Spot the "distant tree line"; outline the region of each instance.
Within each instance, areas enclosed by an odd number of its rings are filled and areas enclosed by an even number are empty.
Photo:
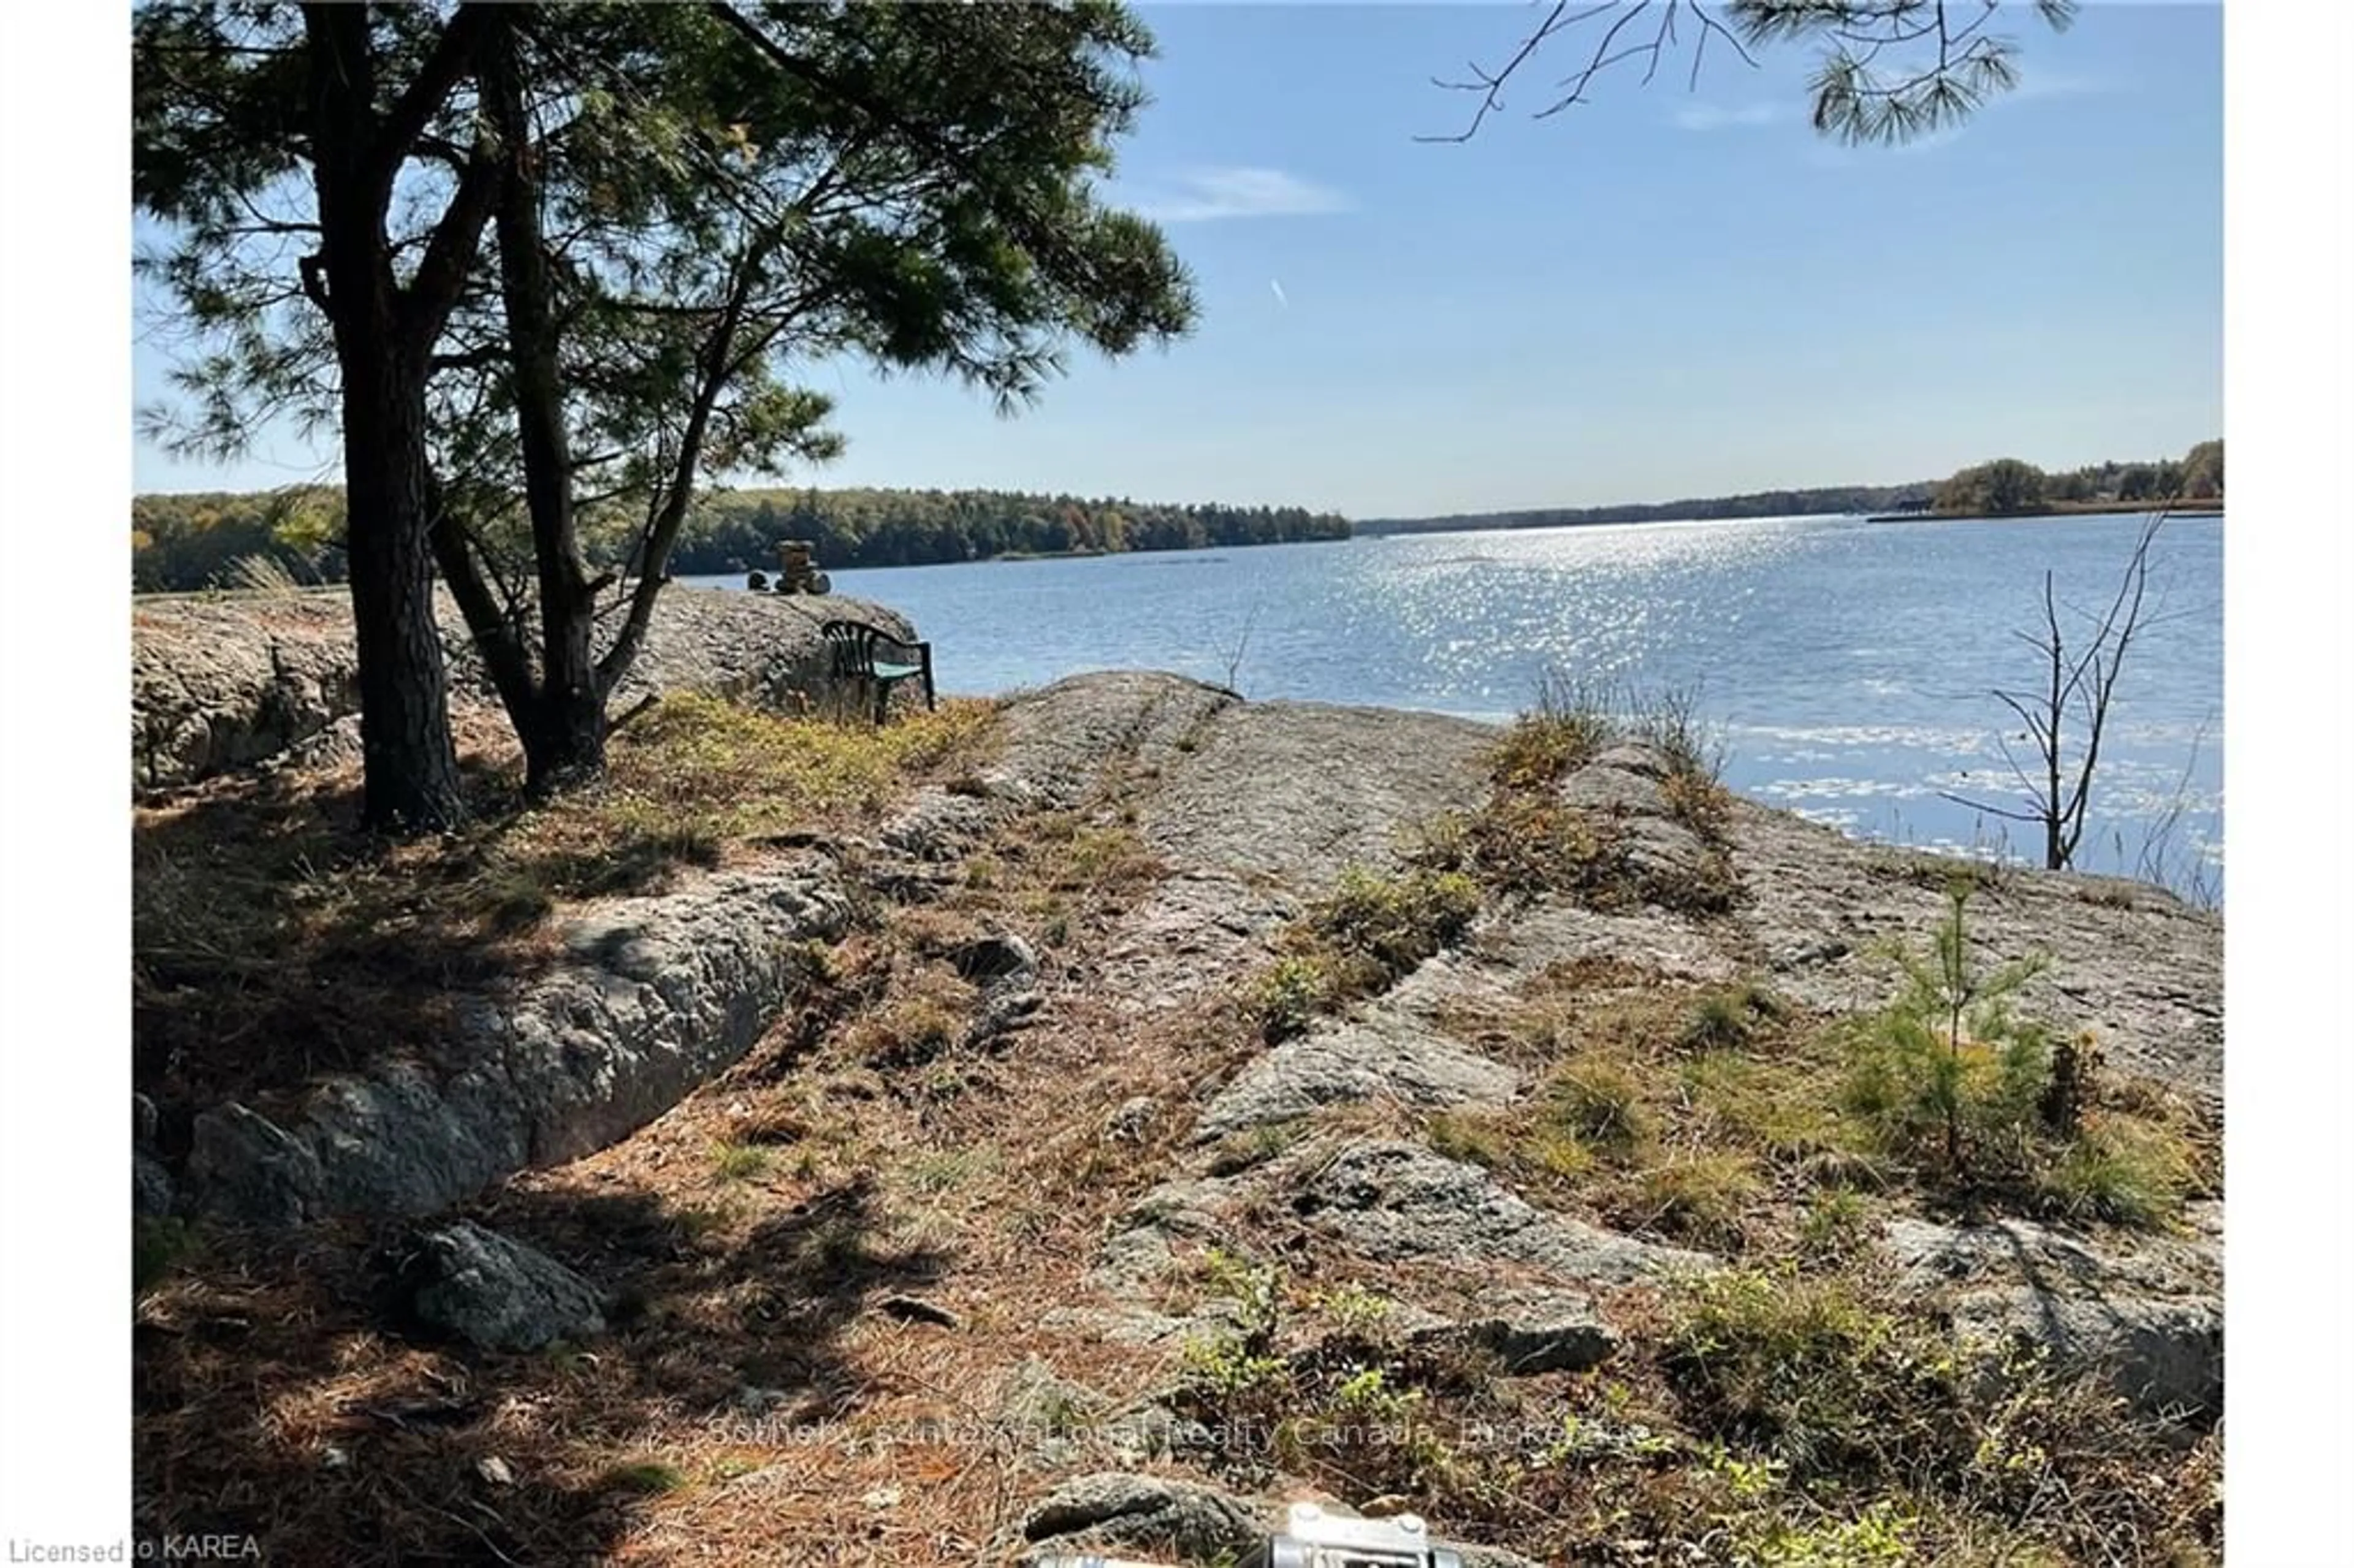
[[[344,500],[339,487],[300,486],[262,493],[163,493],[133,497],[132,504],[132,575],[134,592],[184,591],[231,585],[258,564],[268,563],[301,583],[341,582],[346,576]]]
[[[2223,442],[2219,439],[2197,443],[2182,459],[2124,463],[2109,461],[2052,474],[2016,458],[1999,459],[1961,470],[1936,488],[1933,509],[1942,514],[1974,516],[2032,514],[2060,505],[2137,504],[2169,499],[2216,501],[2223,496]]]
[[[1942,482],[1773,491],[1664,503],[1363,521],[1293,507],[1155,503],[995,491],[758,489],[707,493],[692,505],[671,556],[671,572],[693,577],[775,568],[782,540],[807,539],[828,569],[928,564],[1031,555],[1182,550],[1428,532],[1926,510],[1951,515],[2028,514],[2059,504],[2137,504],[2165,498],[2219,500],[2224,492],[2222,440],[2201,441],[2179,460],[2096,463],[2053,474],[2014,458],[1972,465]],[[302,583],[340,582],[345,577],[343,493],[334,486],[301,486],[266,493],[153,494],[133,500],[133,578],[135,591],[181,591],[224,586],[258,561],[270,562]],[[617,508],[588,507],[579,520],[585,556],[600,568],[624,565],[636,539],[635,520]]]
[[[1780,490],[1723,497],[1685,499],[1659,503],[1623,504],[1580,508],[1553,508],[1408,519],[1376,519],[1358,522],[1355,532],[1366,535],[1499,528],[1548,527],[1660,521],[1738,519],[1891,511],[1908,503],[1925,503],[1936,488],[1934,481],[1893,486],[1849,486],[1806,490]]]
[[[808,540],[819,563],[831,569],[930,564],[1028,555],[1176,550],[1344,539],[1352,533],[1346,517],[1294,507],[1156,503],[1002,491],[729,490],[703,495],[690,510],[670,557],[673,575],[713,575],[775,568],[782,540]],[[266,560],[304,584],[341,582],[345,571],[343,493],[335,487],[305,486],[257,493],[151,494],[133,502],[133,577],[134,591],[186,591],[233,584]],[[635,518],[620,511],[588,508],[579,520],[584,555],[597,567],[620,567],[636,542]]]
[[[1294,507],[1153,503],[989,491],[813,490],[725,492],[705,498],[686,527],[673,559],[675,572],[710,574],[774,567],[780,540],[807,539],[820,562],[832,568],[918,565],[1028,555],[1164,551],[1345,539],[1352,534],[1346,517]]]
[[[1887,486],[1847,486],[1764,492],[1662,503],[1360,520],[1353,532],[1364,535],[1654,522],[1934,511],[1938,514],[1978,516],[2038,512],[2057,504],[2138,503],[2162,499],[2220,500],[2223,493],[2223,450],[2221,439],[2199,443],[2179,460],[2121,463],[2112,461],[2052,474],[2018,460],[2002,459],[1964,469],[1944,482],[1930,480]]]

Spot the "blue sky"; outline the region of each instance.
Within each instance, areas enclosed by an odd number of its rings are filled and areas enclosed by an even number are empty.
[[[1310,505],[1367,516],[1646,501],[1785,486],[1911,481],[1997,454],[2052,465],[2174,453],[2222,429],[2221,20],[2218,6],[2090,4],[2063,36],[2017,8],[2023,88],[1956,134],[1899,151],[1836,149],[1805,124],[1806,48],[1765,56],[1756,70],[1715,49],[1694,91],[1679,68],[1643,88],[1630,67],[1600,82],[1596,103],[1532,121],[1580,40],[1562,37],[1470,143],[1416,143],[1460,127],[1471,103],[1429,79],[1502,59],[1539,14],[1522,5],[1146,5],[1162,49],[1144,72],[1156,101],[1122,152],[1117,190],[1159,218],[1200,281],[1205,316],[1194,337],[1118,365],[1081,358],[1039,408],[1007,421],[962,387],[919,378],[882,381],[854,363],[816,367],[811,382],[837,397],[848,455],[796,482],[1036,490]],[[135,489],[250,488],[332,474],[335,455],[270,431],[244,463],[201,467],[138,447]],[[134,348],[134,399],[159,395],[164,354],[145,342]]]

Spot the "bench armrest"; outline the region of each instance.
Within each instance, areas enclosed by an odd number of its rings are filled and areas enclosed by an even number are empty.
[[[874,632],[869,641],[870,653],[886,662],[907,662],[928,665],[930,658],[930,645],[928,641],[910,641],[898,639],[878,630]],[[892,654],[904,654],[906,658],[887,657]]]

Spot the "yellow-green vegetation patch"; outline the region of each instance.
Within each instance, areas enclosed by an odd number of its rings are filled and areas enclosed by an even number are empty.
[[[1647,1225],[1711,1245],[1737,1246],[1744,1234],[1744,1216],[1768,1191],[1755,1158],[1737,1150],[1671,1151],[1635,1175],[1635,1187]]]
[[[1479,888],[1469,878],[1456,874],[1413,872],[1395,876],[1379,876],[1359,866],[1345,868],[1332,890],[1310,906],[1307,925],[1319,943],[1349,958],[1368,960],[1391,977],[1403,973],[1462,935],[1479,908]]]
[[[2096,1110],[2086,1113],[2073,1138],[2066,1142],[2056,1162],[2039,1176],[2038,1190],[2043,1202],[2062,1217],[2076,1221],[2100,1221],[2150,1228],[2160,1227],[2179,1214],[2187,1197],[2211,1189],[2195,1146],[2171,1128],[2127,1115]]]
[[[1519,1151],[1515,1139],[1498,1116],[1473,1110],[1445,1110],[1432,1113],[1425,1127],[1425,1139],[1432,1150],[1447,1158],[1491,1169],[1509,1167]]]
[[[748,1181],[766,1175],[774,1162],[770,1149],[758,1143],[729,1141],[719,1141],[713,1146],[712,1158],[715,1175],[723,1181]]]
[[[1711,775],[1703,772],[1677,769],[1670,771],[1661,781],[1661,791],[1671,818],[1684,824],[1705,841],[1722,841],[1729,827],[1734,800],[1731,791]]]
[[[1646,1146],[1657,1136],[1657,1120],[1650,1104],[1656,1086],[1645,1081],[1633,1062],[1597,1053],[1582,1054],[1564,1064],[1545,1086],[1539,1101],[1540,1121],[1593,1149],[1626,1156]]]
[[[1643,886],[1634,869],[1626,829],[1614,818],[1565,805],[1552,790],[1500,789],[1473,820],[1467,837],[1472,849],[1466,866],[1484,882],[1502,892],[1531,896],[1551,893],[1571,894],[1596,909],[1626,908],[1640,901]]]
[[[1953,1354],[1927,1326],[1902,1319],[1848,1274],[1806,1274],[1781,1267],[1725,1269],[1689,1281],[1676,1299],[1662,1346],[1663,1360],[1689,1412],[1725,1435],[1762,1439],[1812,1466],[1835,1469],[1872,1456],[1892,1435],[1882,1429],[1878,1416],[1888,1405],[1913,1403],[1929,1393],[1934,1404],[1946,1404],[1956,1366]]]
[[[1403,1335],[1397,1300],[1360,1280],[1307,1287],[1271,1265],[1214,1249],[1195,1271],[1201,1298],[1221,1302],[1229,1324],[1189,1341],[1173,1404],[1185,1418],[1175,1457],[1250,1487],[1278,1473],[1350,1496],[1390,1495],[1456,1531],[1549,1562],[1699,1562],[1833,1568],[1905,1563],[2212,1563],[2221,1534],[2213,1443],[2186,1447],[2143,1423],[2099,1380],[2062,1376],[2025,1351],[1963,1344],[1882,1277],[1859,1268],[1741,1267],[1664,1282],[1610,1360],[1589,1371],[1510,1377],[1465,1338]]]
[[[1787,1267],[1730,1270],[1688,1282],[1672,1299],[1659,1357],[1686,1426],[1713,1438],[1712,1467],[1738,1463],[1755,1517],[1743,1530],[1756,1561],[2076,1561],[2087,1547],[2114,1562],[2211,1562],[2219,1510],[2215,1497],[2199,1495],[2207,1461],[2134,1416],[2124,1400],[2095,1375],[2062,1374],[2026,1349],[1956,1343],[1930,1315],[1913,1311],[1890,1287],[1858,1271],[1804,1273]],[[1823,1557],[1832,1547],[1859,1550],[1868,1543],[1891,1557]],[[2069,1510],[2040,1506],[2057,1489],[2081,1499]]]
[[[2039,957],[1990,969],[1975,954],[1966,913],[1976,883],[1958,876],[1947,886],[1947,914],[1926,951],[1899,950],[1903,987],[1886,1009],[1850,1029],[1840,1108],[1877,1148],[1925,1185],[1959,1202],[2147,1227],[2170,1222],[2187,1196],[2212,1187],[2211,1154],[2198,1136],[2195,1114],[2148,1086],[2113,1081],[2101,1066],[2096,1044],[2089,1034],[2055,1041],[2049,1027],[2015,1012],[2016,993],[2046,962]]]
[[[1715,1247],[1737,1249],[1755,1227],[1761,1205],[1815,1177],[1814,1162],[1829,1152],[1828,1175],[1862,1159],[1861,1139],[1839,1122],[1838,1063],[1821,1020],[1806,1017],[1755,984],[1713,988],[1628,982],[1625,974],[1588,968],[1541,979],[1516,1010],[1500,1020],[1501,1051],[1535,1076],[1532,1091],[1509,1108],[1440,1111],[1426,1121],[1426,1138],[1437,1151],[1508,1173],[1531,1192],[1564,1207],[1598,1212],[1626,1228],[1658,1232]],[[1721,1048],[1695,1048],[1695,1041],[1739,1042]]]
[[[1557,702],[1550,691],[1537,708],[1517,719],[1489,756],[1489,770],[1494,783],[1517,790],[1554,783],[1589,760],[1616,737],[1611,721],[1599,709],[1580,704]]]
[[[1840,1117],[1836,1060],[1822,1039],[1800,1041],[1780,1054],[1765,1057],[1736,1049],[1713,1050],[1687,1059],[1679,1072],[1685,1103],[1712,1136],[1748,1150],[1776,1164],[1798,1167],[1822,1156],[1861,1157],[1868,1151],[1868,1139]]]
[[[1395,1317],[1396,1304],[1390,1297],[1352,1282],[1311,1294],[1310,1306],[1340,1334],[1363,1339],[1375,1339],[1388,1329]]]
[[[1273,1043],[1304,1032],[1316,1016],[1336,1003],[1341,991],[1328,960],[1314,953],[1294,953],[1278,959],[1256,982],[1251,1001],[1265,1038]]]
[[[788,715],[710,695],[688,693],[669,694],[642,719],[615,735],[609,748],[609,777],[600,800],[584,800],[583,805],[677,822],[693,822],[721,837],[748,836],[843,815],[872,815],[884,810],[912,779],[965,775],[984,754],[996,711],[993,703],[950,698],[936,712],[911,714],[883,726],[834,723],[821,718]]]
[[[1724,846],[1733,801],[1718,779],[1718,757],[1703,737],[1688,694],[1622,694],[1614,705],[1609,692],[1547,676],[1535,705],[1518,717],[1487,755],[1490,797],[1476,811],[1445,813],[1415,834],[1408,853],[1414,863],[1471,874],[1484,886],[1512,895],[1569,895],[1596,908],[1620,908],[1646,900],[1702,916],[1729,909],[1738,887]],[[1666,771],[1660,785],[1668,816],[1691,829],[1700,844],[1700,856],[1688,870],[1678,872],[1634,858],[1626,824],[1614,814],[1563,802],[1560,781],[1611,744],[1639,740],[1663,758]]]
[[[1275,1266],[1212,1248],[1200,1269],[1205,1297],[1225,1301],[1234,1326],[1194,1336],[1182,1348],[1182,1374],[1174,1402],[1181,1412],[1203,1421],[1208,1432],[1204,1452],[1188,1457],[1260,1474],[1268,1464],[1333,1485],[1345,1474],[1355,1490],[1395,1493],[1427,1484],[1457,1468],[1455,1457],[1436,1432],[1421,1427],[1428,1395],[1413,1372],[1394,1359],[1390,1329],[1393,1303],[1356,1286],[1331,1293],[1301,1290]],[[1296,1326],[1320,1336],[1321,1343],[1283,1351]]]
[[[1278,939],[1281,956],[1253,987],[1253,1003],[1265,1038],[1275,1042],[1303,1031],[1315,1016],[1384,990],[1429,957],[1463,938],[1480,908],[1480,891],[1474,880],[1458,872],[1416,868],[1386,876],[1354,864],[1344,869],[1332,889],[1313,903]]]
[[[1894,953],[1902,984],[1883,1009],[1850,1018],[1806,1013],[1754,981],[1711,987],[1613,983],[1609,977],[1549,976],[1532,986],[1515,1011],[1480,1023],[1481,1045],[1532,1075],[1532,1091],[1506,1108],[1457,1108],[1427,1117],[1424,1135],[1435,1151],[1504,1173],[1538,1200],[1734,1255],[1798,1245],[1803,1255],[1832,1259],[1854,1252],[1860,1223],[1848,1191],[1912,1195],[1943,1208],[2011,1213],[2074,1223],[2165,1227],[2190,1198],[2217,1190],[2215,1139],[2195,1107],[2150,1085],[2108,1073],[2090,1036],[2060,1037],[2015,1011],[2015,992],[2040,963],[1995,968],[1978,963],[1964,919],[1969,884],[1956,882],[1946,921],[1925,952]]]
[[[1801,1258],[1812,1264],[1839,1264],[1861,1257],[1875,1234],[1875,1215],[1872,1202],[1852,1189],[1825,1186],[1810,1193],[1797,1233]]]

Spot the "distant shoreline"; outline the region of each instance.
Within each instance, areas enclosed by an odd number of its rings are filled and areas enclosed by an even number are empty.
[[[2225,503],[2218,500],[2211,502],[2061,502],[2022,510],[1985,514],[1925,511],[1870,515],[1864,520],[1872,524],[1954,521],[2006,521],[2035,518],[2115,514],[2138,514],[2162,512],[2183,516],[2221,517]]]

